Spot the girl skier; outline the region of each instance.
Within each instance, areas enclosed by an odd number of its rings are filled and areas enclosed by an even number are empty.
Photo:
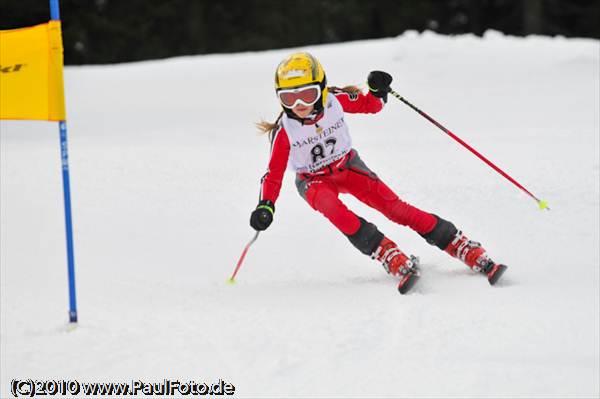
[[[327,87],[325,73],[319,61],[307,52],[291,54],[278,65],[275,77],[275,89],[283,110],[275,124],[263,122],[259,126],[264,132],[270,132],[271,154],[267,173],[263,176],[260,200],[250,219],[250,224],[257,232],[267,229],[272,222],[285,170],[288,164],[296,171],[296,188],[310,206],[321,213],[343,233],[358,250],[382,263],[387,272],[400,278],[398,289],[402,295],[409,290],[418,278],[418,258],[406,255],[374,225],[349,210],[338,198],[339,193],[349,193],[398,224],[407,226],[418,233],[428,242],[462,261],[473,270],[484,273],[493,285],[505,270],[505,266],[491,260],[479,243],[470,240],[450,222],[436,215],[425,212],[403,201],[373,172],[369,169],[352,146],[348,128],[343,113],[378,113],[386,103],[392,77],[387,72],[373,71],[368,75],[369,92],[365,95],[356,87],[341,88]]]

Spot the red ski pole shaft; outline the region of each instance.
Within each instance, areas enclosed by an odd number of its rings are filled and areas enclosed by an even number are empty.
[[[227,281],[231,284],[235,283],[235,277],[237,274],[251,245],[256,241],[258,237],[260,232],[258,230],[253,237],[247,244],[244,249],[238,261],[235,269],[232,275]]]
[[[472,147],[453,133],[427,114],[412,104],[396,92],[394,90],[390,90],[390,94],[391,94],[414,110],[429,121],[456,141],[466,148],[489,166],[508,180],[524,192],[538,203],[540,209],[550,209],[547,205],[546,201],[539,199],[533,194],[513,178],[493,163]]]

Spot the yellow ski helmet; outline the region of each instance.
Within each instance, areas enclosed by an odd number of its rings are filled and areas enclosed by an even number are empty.
[[[319,84],[321,91],[321,97],[315,104],[315,109],[318,113],[323,109],[326,103],[328,91],[326,86],[327,82],[324,69],[316,58],[307,52],[298,52],[290,55],[280,62],[276,70],[275,79],[275,86],[276,92],[287,89],[297,88],[313,84]],[[283,107],[288,114],[292,111]]]

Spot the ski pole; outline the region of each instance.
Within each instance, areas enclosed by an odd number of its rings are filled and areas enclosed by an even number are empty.
[[[447,134],[452,138],[463,146],[508,180],[536,201],[541,211],[544,209],[550,210],[546,201],[539,199],[514,179],[501,169],[485,157],[472,147],[435,120],[427,114],[412,104],[392,89],[388,92],[407,105],[429,121]]]
[[[256,230],[256,232],[252,239],[248,242],[243,251],[238,261],[235,269],[232,275],[227,281],[230,285],[235,283],[235,277],[242,264],[243,261],[251,245],[256,241],[258,237],[260,232]]]

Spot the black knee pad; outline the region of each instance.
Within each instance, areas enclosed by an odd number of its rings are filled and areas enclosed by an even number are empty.
[[[437,223],[431,232],[420,235],[430,244],[436,246],[442,250],[443,250],[451,243],[455,236],[458,230],[452,223],[441,218],[436,215],[432,215],[437,219]]]
[[[374,252],[381,242],[384,236],[384,234],[379,231],[375,225],[362,219],[360,216],[359,219],[361,224],[358,231],[352,235],[347,235],[348,238],[355,247],[364,254],[370,255]]]

